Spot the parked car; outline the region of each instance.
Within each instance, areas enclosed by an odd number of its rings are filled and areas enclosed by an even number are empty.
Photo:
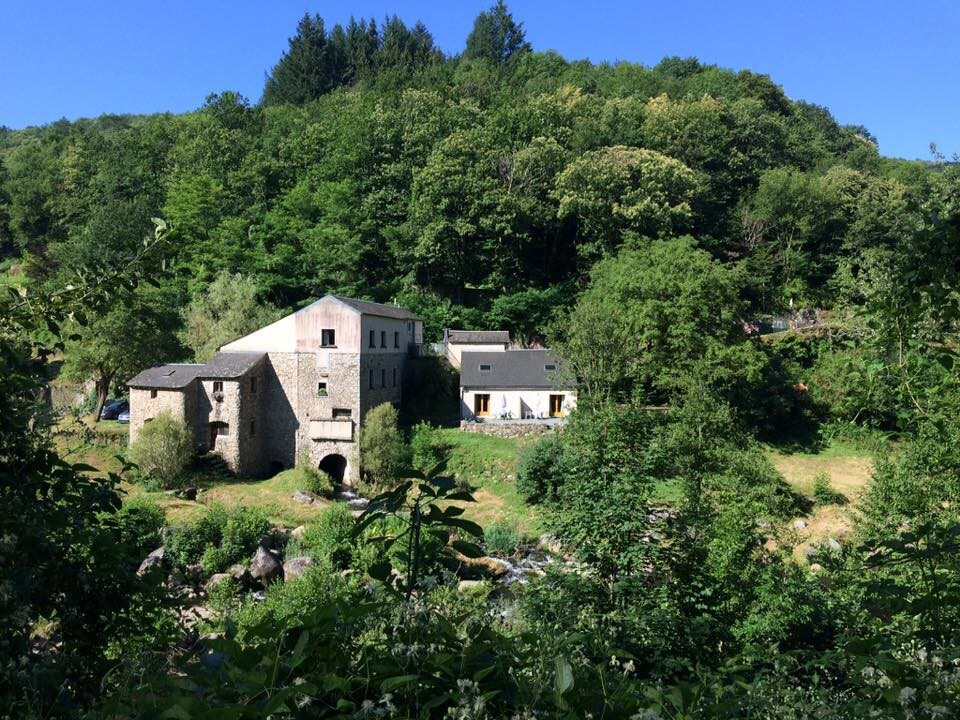
[[[114,399],[107,402],[104,406],[101,412],[100,417],[101,420],[112,420],[117,419],[119,414],[125,411],[129,411],[129,404],[127,401]]]
[[[118,414],[116,419],[119,423],[123,423],[125,424],[130,422],[130,414],[129,410],[124,410]]]

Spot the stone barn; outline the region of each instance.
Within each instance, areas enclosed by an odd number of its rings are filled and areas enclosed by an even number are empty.
[[[401,307],[330,295],[248,335],[224,345],[208,364],[169,364],[145,370],[130,380],[130,441],[135,441],[143,426],[159,413],[166,410],[190,425],[200,448],[220,454],[229,467],[241,476],[266,475],[295,465],[301,458],[331,474],[336,481],[350,483],[360,478],[357,432],[367,410],[386,401],[398,405],[402,399],[404,370],[410,357],[418,353],[424,338],[421,318]]]

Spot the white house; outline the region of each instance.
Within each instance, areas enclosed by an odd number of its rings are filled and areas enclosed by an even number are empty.
[[[461,418],[467,420],[490,418],[528,420],[564,417],[576,404],[576,391],[561,380],[560,359],[549,350],[542,349],[474,352],[461,352],[460,381]]]

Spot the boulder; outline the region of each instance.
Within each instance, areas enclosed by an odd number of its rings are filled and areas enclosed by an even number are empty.
[[[307,492],[300,490],[298,490],[293,493],[292,497],[295,501],[306,504],[312,504],[315,499],[313,495]]]
[[[184,488],[179,495],[184,499],[190,501],[195,501],[198,493],[198,488],[193,486]]]
[[[275,581],[282,579],[283,575],[283,567],[280,562],[274,554],[261,544],[252,558],[249,571],[251,576],[265,586]]]
[[[458,582],[457,587],[458,592],[472,592],[484,586],[484,581],[478,580],[462,580]]]
[[[802,519],[797,519],[793,521],[793,527],[798,530],[806,529],[808,523]]]
[[[150,553],[141,563],[137,571],[137,576],[143,576],[151,570],[155,568],[163,568],[165,565],[164,548],[160,547]]]
[[[841,545],[836,539],[832,538],[828,538],[824,544],[826,548],[830,551],[834,553],[841,551]]]
[[[251,579],[249,571],[247,567],[241,563],[236,563],[228,568],[227,573],[237,581],[244,585],[249,584]]]
[[[216,573],[209,578],[205,584],[204,588],[208,593],[215,587],[223,582],[233,579],[233,576],[229,573]]]
[[[304,573],[309,566],[313,564],[313,558],[305,556],[288,558],[283,564],[283,576],[285,582],[289,582],[298,578]]]
[[[292,530],[290,533],[290,539],[301,539],[305,533],[307,529],[305,525],[300,525]]]

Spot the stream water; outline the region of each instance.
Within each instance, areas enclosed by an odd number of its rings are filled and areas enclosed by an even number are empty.
[[[336,485],[334,490],[333,499],[336,501],[345,503],[351,511],[362,511],[369,505],[369,499],[365,498],[344,485]]]

